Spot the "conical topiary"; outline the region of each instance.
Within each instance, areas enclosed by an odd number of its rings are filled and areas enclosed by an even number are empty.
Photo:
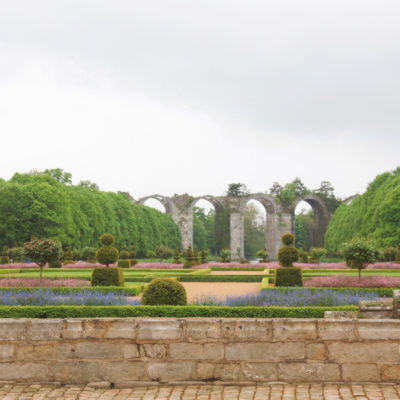
[[[205,264],[209,261],[207,259],[208,253],[204,248],[203,248],[201,251],[201,264]]]
[[[122,248],[122,250],[119,254],[118,266],[124,268],[129,268],[131,264],[130,263],[128,247],[125,244]]]
[[[73,259],[73,257],[72,246],[67,246],[66,250],[64,251],[63,262],[64,265],[69,264],[74,264],[75,262]]]
[[[129,256],[130,261],[130,265],[133,266],[137,264],[138,262],[138,260],[136,258],[137,254],[134,245],[130,245]]]
[[[176,264],[181,264],[182,262],[180,258],[180,252],[179,248],[176,248],[175,251],[173,262]]]
[[[193,247],[189,246],[186,252],[185,256],[186,260],[183,266],[185,268],[190,268],[196,265],[194,260],[192,248]]]

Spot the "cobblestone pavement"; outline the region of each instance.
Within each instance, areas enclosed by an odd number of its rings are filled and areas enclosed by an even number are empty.
[[[184,386],[153,386],[129,388],[96,388],[77,386],[35,385],[9,384],[0,384],[0,399],[7,400],[62,400],[88,400],[92,399],[101,400],[224,400],[314,400],[348,400],[352,399],[363,400],[389,400],[400,399],[400,385],[386,385],[372,384],[364,385],[354,384],[350,385],[336,384],[298,384],[294,385],[286,384],[278,384],[251,386],[188,385]]]

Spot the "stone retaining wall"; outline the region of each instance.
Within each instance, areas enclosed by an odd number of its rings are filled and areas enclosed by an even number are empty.
[[[49,319],[45,320],[13,319],[0,319],[0,381],[39,382],[55,382],[79,384],[106,381],[119,385],[142,384],[146,382],[186,382],[190,381],[215,382],[266,382],[270,381],[305,382],[400,382],[400,320],[367,320],[347,319],[335,320],[319,319],[186,319],[162,318],[158,319],[138,318],[114,319]]]

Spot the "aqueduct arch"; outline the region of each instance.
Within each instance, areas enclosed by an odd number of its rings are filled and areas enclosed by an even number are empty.
[[[317,195],[311,194],[299,197],[288,207],[283,208],[281,204],[273,196],[262,193],[257,193],[238,197],[204,195],[204,196],[193,197],[186,194],[169,197],[156,194],[144,197],[136,202],[143,205],[147,199],[155,199],[160,201],[178,226],[182,237],[182,249],[193,245],[193,208],[199,200],[206,200],[214,206],[216,213],[228,208],[230,215],[230,247],[232,260],[239,260],[238,249],[243,257],[244,253],[244,212],[247,202],[251,200],[258,200],[266,210],[266,246],[271,258],[275,258],[280,245],[280,237],[287,232],[294,232],[294,223],[295,219],[294,212],[297,205],[300,201],[305,201],[310,204],[314,211],[313,245],[322,247],[325,233],[331,216],[330,212],[323,199]]]

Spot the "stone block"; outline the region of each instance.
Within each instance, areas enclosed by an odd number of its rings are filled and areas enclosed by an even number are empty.
[[[65,384],[86,384],[90,382],[99,381],[104,381],[102,369],[98,362],[89,361],[71,360],[72,361],[59,362],[53,365],[49,365],[50,373],[52,375],[46,375],[49,376],[53,376],[55,381],[59,381]]]
[[[221,343],[207,343],[203,344],[193,343],[170,343],[170,358],[178,360],[221,360],[224,356],[224,345]]]
[[[292,319],[277,319],[273,321],[273,336],[274,340],[303,340],[316,339],[317,337],[316,320]]]
[[[318,322],[318,333],[319,339],[326,340],[356,340],[356,324],[355,320],[343,320],[339,321],[333,320],[322,320]]]
[[[380,382],[380,377],[378,365],[374,364],[361,363],[359,364],[342,364],[342,375],[344,381],[355,382]]]
[[[64,343],[63,343],[58,346],[58,359],[60,360],[64,360],[75,359],[76,357],[76,344]]]
[[[229,360],[258,361],[300,360],[305,358],[305,344],[301,342],[283,342],[265,343],[260,342],[256,343],[233,343],[226,346],[226,359]]]
[[[107,339],[136,339],[136,334],[137,322],[134,318],[129,318],[125,320],[112,320],[109,326],[108,330],[103,337]]]
[[[7,319],[0,319],[0,341],[25,341],[27,336],[27,324],[28,324],[27,320]]]
[[[309,343],[311,344],[307,344],[307,359],[312,360],[317,360],[322,361],[326,359],[325,348],[325,347],[324,343]]]
[[[219,320],[192,320],[188,319],[186,322],[186,337],[197,340],[204,339],[218,339],[222,337],[221,324]]]
[[[142,357],[146,357],[154,359],[161,359],[166,357],[167,353],[167,349],[166,345],[162,344],[142,344],[144,345],[140,345],[140,352]]]
[[[81,321],[83,330],[82,337],[86,339],[99,339],[103,338],[109,329],[111,319],[105,318],[97,318],[95,319],[84,319]]]
[[[150,379],[154,381],[164,382],[177,381],[190,381],[196,379],[196,363],[192,361],[185,361],[181,362],[167,362],[163,363],[159,362],[153,363],[149,363],[147,370],[147,374]]]
[[[340,381],[340,370],[338,364],[317,362],[310,362],[306,363],[296,362],[288,362],[286,363],[279,363],[278,368],[278,372],[279,380],[290,382],[325,382]]]
[[[243,367],[243,372],[247,380],[254,382],[261,381],[274,381],[278,380],[277,367],[275,363],[245,363]]]
[[[244,380],[244,376],[242,372],[240,364],[228,363],[230,364],[220,363],[215,363],[199,362],[197,365],[196,379],[204,381],[218,381],[239,382]]]
[[[63,321],[59,319],[53,319],[55,320],[47,319],[32,319],[31,321],[30,332],[30,337],[32,341],[39,340],[61,340],[63,335]]]
[[[75,354],[77,358],[88,359],[94,358],[99,359],[113,359],[117,358],[122,359],[123,357],[122,347],[120,343],[95,342],[87,341],[83,341],[78,343],[77,342]]]
[[[145,363],[140,361],[124,361],[122,362],[119,361],[115,362],[105,362],[102,367],[103,369],[103,376],[105,380],[114,383],[120,383],[126,381],[133,381],[146,380],[145,367]]]
[[[239,320],[237,328],[237,337],[240,339],[254,339],[267,340],[271,339],[272,335],[272,320],[252,320]]]
[[[46,364],[30,363],[17,363],[0,363],[0,375],[2,380],[7,381],[5,380],[24,382],[33,382],[31,381],[39,382],[48,381],[50,376],[48,367]]]
[[[65,328],[63,337],[66,339],[78,339],[82,337],[83,329],[82,325],[82,321],[78,319],[67,319],[65,322]]]
[[[400,365],[384,365],[381,370],[382,372],[381,376],[383,381],[387,381],[394,382],[398,383],[400,380]]]
[[[156,340],[168,340],[179,339],[183,337],[183,331],[182,324],[180,321],[172,319],[147,319],[139,321],[138,337],[139,339]]]
[[[400,340],[400,320],[381,321],[371,320],[360,320],[358,323],[358,329],[359,335],[361,339],[374,340]]]
[[[138,358],[140,357],[140,352],[139,354],[138,346],[135,344],[123,344],[122,346],[123,356],[125,359],[129,359]]]
[[[324,316],[325,319],[357,319],[358,317],[358,312],[356,311],[325,311]]]
[[[224,320],[221,325],[222,334],[223,338],[234,338],[236,335],[236,321],[234,320]]]
[[[382,362],[387,363],[400,362],[399,344],[391,342],[379,342],[373,343],[355,342],[351,343],[341,342],[335,342],[327,345],[328,349],[328,360],[344,363],[371,362],[369,363]]]
[[[0,362],[7,361],[14,359],[14,345],[12,344],[0,344]]]

